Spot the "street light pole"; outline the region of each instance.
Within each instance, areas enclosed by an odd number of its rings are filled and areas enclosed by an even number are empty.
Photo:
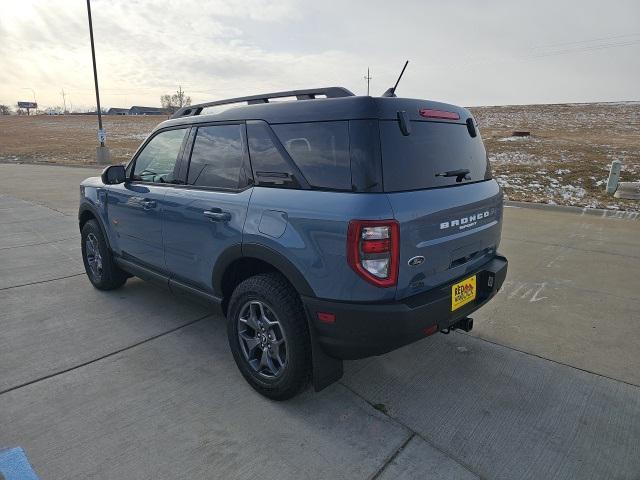
[[[90,0],[87,0],[87,7],[89,27],[90,38],[92,57],[95,89],[99,130],[98,131],[98,137],[101,145],[97,149],[97,163],[110,163],[110,157],[108,148],[105,145],[106,135],[103,129],[99,92],[97,70],[96,63],[94,42],[91,11]]]

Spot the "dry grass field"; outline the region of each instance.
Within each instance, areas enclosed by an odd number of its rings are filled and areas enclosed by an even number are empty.
[[[605,188],[611,162],[616,159],[624,161],[620,181],[640,181],[640,102],[509,106],[471,108],[479,123],[495,176],[511,200],[640,211],[640,202],[613,198],[605,194]],[[512,131],[530,131],[531,137],[512,137]]]
[[[71,165],[87,165],[95,161],[97,141],[97,117],[92,115],[72,115],[58,116],[39,115],[35,116],[0,116],[0,162],[49,163]],[[126,162],[153,128],[159,123],[165,120],[165,116],[103,116],[103,126],[107,132],[107,143],[110,147],[113,163]]]
[[[604,189],[611,161],[618,158],[624,162],[621,181],[640,181],[640,102],[617,103],[538,105],[482,107],[471,108],[479,123],[495,176],[502,185],[509,199],[545,203],[640,211],[640,202],[616,199],[605,194]],[[95,157],[97,118],[83,115],[53,116],[40,115],[28,117],[0,116],[0,162],[23,163],[48,163],[72,165],[89,165]],[[158,116],[104,116],[104,122],[114,163],[127,161],[152,128],[165,118]],[[523,130],[531,132],[531,137],[512,137],[512,131]]]

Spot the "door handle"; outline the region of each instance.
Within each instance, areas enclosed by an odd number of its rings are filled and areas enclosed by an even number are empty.
[[[203,215],[207,217],[213,221],[220,221],[225,222],[231,220],[231,214],[218,208],[214,208],[212,209],[203,211]]]
[[[156,206],[156,201],[152,200],[143,200],[141,203],[144,209],[148,209],[155,208]]]

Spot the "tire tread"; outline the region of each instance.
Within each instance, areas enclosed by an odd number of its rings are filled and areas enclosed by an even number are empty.
[[[282,275],[276,272],[270,272],[253,276],[240,283],[233,292],[229,305],[228,331],[230,345],[240,371],[254,389],[263,395],[275,400],[286,400],[298,394],[311,382],[311,347],[309,329],[304,308],[297,292]],[[296,355],[293,375],[289,375],[285,384],[273,386],[257,380],[247,367],[240,366],[240,362],[246,362],[240,352],[234,327],[237,311],[243,304],[243,297],[257,294],[269,300],[276,310],[281,322],[286,318],[286,333],[288,346],[295,342]]]

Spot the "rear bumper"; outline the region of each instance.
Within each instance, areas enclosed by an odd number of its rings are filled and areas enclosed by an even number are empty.
[[[315,330],[317,340],[328,355],[342,359],[356,359],[385,353],[425,337],[429,331],[432,333],[449,327],[472,313],[490,300],[500,289],[506,276],[508,263],[505,257],[496,256],[477,270],[435,289],[392,303],[347,303],[307,297],[302,298]],[[474,301],[451,313],[451,285],[473,275],[477,274],[477,296]],[[321,323],[317,317],[317,312],[331,312],[337,316],[334,324]]]

